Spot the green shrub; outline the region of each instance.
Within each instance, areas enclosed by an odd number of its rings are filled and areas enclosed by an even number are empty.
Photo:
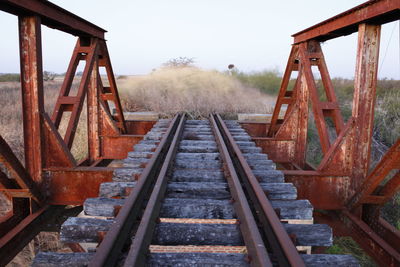
[[[232,74],[247,86],[259,89],[263,92],[272,95],[276,95],[278,94],[282,78],[280,74],[277,70],[267,70],[263,71],[246,73],[244,72],[233,71]]]
[[[4,74],[0,74],[0,82],[19,82],[20,80],[20,74],[8,73]]]
[[[333,246],[330,247],[325,250],[325,253],[332,254],[349,254],[355,257],[359,262],[362,267],[375,267],[376,265],[372,260],[358,245],[351,237],[339,237],[334,239],[334,241]]]

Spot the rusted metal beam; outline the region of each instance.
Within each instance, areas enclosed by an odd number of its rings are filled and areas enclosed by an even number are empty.
[[[307,199],[311,202],[315,209],[334,210],[340,209],[344,206],[345,202],[348,197],[348,191],[350,183],[350,176],[332,176],[314,171],[294,170],[283,170],[285,177],[285,181],[291,183],[296,187],[299,200],[300,199]]]
[[[13,152],[4,139],[0,135],[0,161],[3,165],[12,175],[13,180],[9,181],[3,186],[10,189],[16,189],[12,187],[6,187],[11,185],[13,185],[9,183],[15,183],[20,188],[25,189],[29,189],[32,195],[32,198],[39,203],[44,199],[39,189],[34,182],[23,166]],[[5,174],[1,172],[2,175]],[[8,180],[8,178],[3,178]]]
[[[379,217],[374,224],[371,225],[371,228],[384,240],[389,244],[399,253],[400,253],[400,246],[397,245],[400,244],[400,231],[390,224],[385,220],[381,217]]]
[[[333,120],[337,135],[340,133],[344,126],[343,118],[342,117],[333,86],[328,70],[328,69],[321,46],[319,42],[311,42],[319,54],[319,58],[317,60],[317,64],[319,71],[321,75],[321,81],[322,81],[326,97],[326,102],[319,102],[319,105],[323,112],[324,117],[330,116]]]
[[[99,83],[101,79],[98,69],[98,58],[95,58],[89,84],[87,91],[87,116],[88,138],[88,156],[89,164],[97,160],[101,157],[101,146],[102,142],[99,135],[100,133],[100,125],[99,118],[100,114],[99,97]]]
[[[1,169],[0,171],[0,188],[3,189],[8,188],[12,189],[19,188],[18,184],[16,183],[14,179],[9,179],[9,178]],[[1,139],[1,135],[0,137]]]
[[[116,113],[113,115],[116,119],[116,123],[118,128],[119,128],[122,134],[127,132],[125,120],[120,100],[117,88],[115,77],[112,66],[111,61],[105,41],[100,41],[99,51],[101,55],[101,59],[99,60],[100,66],[105,67],[109,84],[108,96],[114,104]]]
[[[294,44],[314,39],[320,41],[324,41],[353,33],[358,31],[358,25],[362,23],[369,23],[379,25],[400,19],[400,0],[372,0],[364,3],[340,14],[297,33],[293,34],[294,40]]]
[[[49,206],[45,206],[34,213],[28,216],[22,221],[15,224],[15,227],[4,236],[0,240],[0,266],[4,266],[15,257],[22,248],[35,236],[40,232],[41,227],[43,227],[43,222],[39,218],[45,211],[49,209]],[[34,220],[37,222],[33,224]]]
[[[78,36],[93,37],[104,39],[105,30],[60,7],[48,1],[42,0],[2,0],[0,3],[0,10],[19,16],[39,16],[42,24],[52,28]]]
[[[46,177],[46,185],[48,189],[48,203],[52,205],[82,205],[86,198],[94,197],[98,196],[100,183],[112,181],[112,179],[114,168],[102,167],[77,167],[75,168],[54,168],[46,169],[48,174]]]
[[[239,123],[243,129],[245,129],[248,134],[253,137],[266,137],[266,134],[270,124],[269,123],[259,122],[249,122],[239,121]]]
[[[63,115],[67,110],[71,112],[68,122],[64,140],[70,150],[71,149],[81,113],[90,80],[91,74],[93,70],[93,67],[98,56],[98,39],[92,38],[89,43],[82,39],[78,40],[71,63],[75,65],[67,70],[72,72],[68,72],[65,78],[66,82],[63,83],[63,86],[54,108],[52,119],[58,129]],[[76,68],[75,57],[85,60],[85,66],[76,97],[72,96],[69,96],[70,90],[70,85],[69,81],[76,75],[74,71]],[[87,53],[85,57],[81,57],[83,53]],[[65,102],[67,101],[71,101],[71,103]]]
[[[126,120],[127,134],[134,135],[144,135],[148,133],[157,121],[142,121]]]
[[[3,193],[4,193],[12,197],[13,198],[32,198],[33,196],[30,190],[31,189],[6,189],[0,188],[0,192]]]
[[[73,105],[74,103],[78,101],[76,98],[68,97],[72,84],[75,74],[76,70],[81,59],[80,53],[80,39],[78,39],[75,46],[63,81],[59,94],[59,100],[57,100],[55,109],[52,115],[52,120],[57,130],[61,122],[63,112],[66,108],[62,105],[58,104],[59,108],[57,108],[57,102],[63,98],[65,104]],[[70,111],[73,109],[69,109]]]
[[[41,19],[37,16],[24,17],[19,16],[19,32],[20,54],[22,105],[23,122],[24,130],[24,140],[25,166],[31,177],[39,186],[42,182],[43,152],[42,127],[43,122],[41,116],[44,112],[43,80],[41,34]]]
[[[319,104],[320,101],[314,77],[313,75],[311,61],[314,57],[310,54],[317,53],[321,51],[315,51],[315,48],[310,42],[299,44],[299,51],[303,74],[304,76],[304,81],[306,84],[310,95],[313,113],[316,127],[318,131],[320,140],[321,147],[323,154],[326,154],[330,146],[330,142],[329,137],[327,125],[323,114]]]
[[[399,266],[400,262],[400,254],[384,240],[380,237],[363,221],[353,214],[346,210],[343,210],[340,214],[341,219],[345,225],[350,229],[351,235],[360,246],[365,250],[374,258],[374,260],[382,266]]]
[[[275,134],[277,130],[276,128],[279,127],[278,122],[279,116],[281,112],[282,106],[284,104],[283,101],[288,91],[288,86],[290,81],[291,75],[295,69],[295,65],[298,60],[298,46],[292,46],[288,61],[283,78],[281,84],[278,97],[275,106],[272,116],[270,126],[267,132],[267,136],[272,138]],[[294,97],[293,93],[291,96]]]
[[[3,237],[0,238],[0,266],[5,266],[39,233],[42,231],[59,231],[60,226],[68,216],[76,216],[81,211],[81,207],[67,208],[64,206],[45,206],[26,217],[20,222],[16,224],[14,228]]]
[[[121,132],[118,128],[109,111],[107,106],[105,102],[101,101],[100,100],[99,119],[100,125],[99,127],[101,136],[115,136],[113,137],[121,136]]]
[[[19,223],[30,214],[31,210],[30,203],[29,199],[25,198],[12,198],[12,209],[6,216],[2,217],[0,217],[0,236],[1,238],[9,232]]]
[[[320,173],[328,173],[332,175],[338,175],[349,176],[351,175],[353,160],[353,142],[355,123],[355,119],[352,117],[350,117],[339,135],[331,146],[329,150],[324,156],[322,160],[317,169]]]
[[[274,138],[256,137],[251,138],[256,144],[257,146],[261,147],[263,152],[268,154],[269,158],[277,162],[293,162],[295,159],[295,149],[296,143],[294,139],[290,138]],[[297,134],[293,130],[293,135]],[[292,130],[299,128],[291,128]],[[287,128],[290,129],[290,127]]]
[[[328,153],[331,144],[329,138],[328,129],[326,121],[326,117],[332,117],[337,134],[339,134],[343,128],[343,120],[338,105],[320,44],[315,41],[309,41],[298,45],[294,45],[291,52],[274,111],[268,131],[267,136],[278,138],[287,138],[295,140],[294,157],[291,161],[301,167],[307,165],[305,160],[308,117],[308,102],[310,97],[316,126],[318,131],[322,150],[324,154]],[[323,83],[326,101],[322,102],[316,84],[312,69],[313,65],[318,66]],[[288,87],[290,76],[295,69],[299,72],[293,89],[289,92]],[[279,116],[283,103],[289,103],[284,118],[283,122],[279,123]],[[277,146],[270,150],[280,150]]]
[[[284,126],[280,130],[283,130],[285,126],[287,132],[291,126],[292,126],[296,127],[297,134],[294,139],[295,143],[294,152],[294,158],[292,162],[300,167],[304,167],[306,163],[307,140],[308,130],[308,124],[309,102],[309,96],[310,94],[307,87],[305,76],[301,73],[299,73],[299,77],[296,83],[296,95],[297,101],[296,105],[293,105],[290,110],[287,110],[287,114],[285,116],[288,122],[292,120],[289,116],[293,117],[292,122],[292,125],[289,124]],[[297,117],[295,123],[293,120],[296,116]],[[281,131],[276,135],[281,136]]]
[[[77,164],[73,156],[51,120],[49,116],[48,116],[46,112],[43,116],[44,125],[43,130],[45,142],[45,150],[46,148],[45,157],[45,167],[75,167]]]
[[[372,171],[363,184],[359,189],[356,194],[352,197],[347,206],[350,210],[354,209],[358,207],[364,203],[368,203],[368,197],[374,193],[379,196],[385,197],[380,201],[382,203],[375,203],[383,205],[387,200],[391,198],[400,186],[400,175],[399,173],[391,178],[383,188],[376,191],[381,183],[387,176],[392,170],[400,168],[400,138],[387,152],[376,166]]]
[[[109,159],[126,159],[128,152],[133,151],[133,146],[138,143],[143,139],[144,135],[121,135],[119,136],[105,136],[101,137],[102,141],[102,151],[101,149],[102,158]]]
[[[384,197],[383,203],[385,203],[395,195],[400,189],[400,171],[398,171],[379,191],[378,194]]]
[[[374,110],[376,98],[376,90],[379,54],[381,25],[360,24],[359,29],[357,55],[355,77],[355,82],[354,95],[352,107],[352,116],[355,120],[355,131],[353,134],[353,148],[352,181],[351,190],[358,190],[366,178],[369,167],[372,137],[374,114]]]

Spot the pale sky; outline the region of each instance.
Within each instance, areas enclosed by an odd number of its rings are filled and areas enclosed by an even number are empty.
[[[169,59],[180,57],[193,58],[199,68],[225,70],[228,64],[234,64],[241,71],[257,71],[265,69],[276,69],[283,73],[292,41],[292,34],[364,2],[360,0],[337,0],[333,1],[313,0],[296,1],[292,0],[269,1],[265,0],[196,0],[148,0],[144,1],[74,0],[53,0],[52,2],[86,19],[107,30],[106,37],[114,70],[118,74],[145,74],[158,67]],[[42,26],[44,70],[60,73],[65,72],[77,37]],[[322,47],[324,52],[332,78],[338,76],[352,78],[354,74],[357,39],[357,34],[325,42]],[[19,72],[17,17],[0,11],[0,73]],[[379,76],[400,79],[399,32],[399,22],[383,25],[381,47]]]

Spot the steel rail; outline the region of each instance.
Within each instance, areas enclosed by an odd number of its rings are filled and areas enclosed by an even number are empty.
[[[125,261],[124,266],[128,267],[133,266],[145,266],[145,262],[148,248],[151,243],[153,233],[156,226],[161,206],[161,201],[164,197],[166,191],[168,179],[167,174],[173,163],[184,128],[185,116],[183,115],[180,120],[180,122],[165,159],[159,174],[155,185],[143,215],[141,221],[131,245],[128,255]]]
[[[233,198],[235,211],[239,219],[241,232],[248,251],[251,266],[273,266],[269,256],[260,232],[249,205],[235,169],[232,159],[216,121],[214,117],[211,114],[210,119],[212,127],[220,152],[222,156],[225,170],[227,174],[227,181]]]
[[[293,242],[287,233],[268,199],[265,194],[238,146],[227,128],[220,115],[213,115],[220,129],[228,148],[230,154],[235,164],[236,168],[254,207],[256,216],[261,224],[268,245],[274,255],[277,259],[280,266],[305,266],[304,262],[298,252]]]
[[[166,156],[182,115],[176,115],[169,126],[161,141],[152,157],[140,176],[138,181],[115,219],[115,221],[96,250],[96,252],[93,258],[89,264],[90,267],[99,266],[115,266],[121,251],[131,234],[132,229],[141,211],[144,200],[148,194],[151,186],[158,174]]]

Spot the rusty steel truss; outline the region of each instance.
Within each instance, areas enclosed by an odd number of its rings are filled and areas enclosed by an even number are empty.
[[[0,267],[9,262],[39,231],[53,230],[61,222],[51,222],[77,209],[66,209],[67,205],[81,205],[85,199],[98,194],[98,184],[111,180],[113,168],[106,167],[111,160],[125,158],[130,148],[139,141],[155,122],[149,121],[126,121],[123,116],[113,71],[104,36],[105,30],[47,1],[22,1],[0,1],[0,9],[18,16],[21,75],[21,80],[25,166],[20,162],[4,139],[0,135],[0,161],[3,168],[0,172],[0,191],[11,200],[12,209],[7,215],[0,218]],[[45,112],[44,106],[41,33],[41,24],[58,30],[78,36],[69,66],[51,117]],[[88,147],[87,158],[79,162],[73,157],[71,150],[79,120],[86,102],[88,129],[87,143]],[[76,92],[72,93],[71,89],[76,71],[79,63],[84,63],[84,69]],[[107,77],[105,85],[100,74],[100,68],[104,68]],[[65,134],[61,135],[59,130],[62,124],[65,128]]]
[[[336,234],[352,236],[369,255],[382,265],[393,266],[400,264],[400,233],[380,217],[380,208],[400,189],[400,139],[395,143],[373,170],[369,172],[380,40],[381,25],[400,19],[400,0],[372,0],[293,35],[294,41],[282,81],[271,123],[242,123],[255,141],[271,159],[279,163],[284,170],[286,179],[297,187],[299,197],[309,199],[318,211],[318,219],[332,225]],[[104,36],[105,30],[47,1],[41,0],[1,0],[0,9],[17,16],[19,20],[19,33],[25,166],[21,163],[5,140],[0,135],[0,191],[12,201],[12,209],[7,215],[0,218],[0,265],[6,264],[38,233],[61,224],[53,219],[67,213],[75,213],[76,209],[66,209],[67,204],[81,206],[85,198],[97,196],[99,183],[111,180],[113,168],[107,167],[111,160],[125,158],[128,152],[156,122],[149,121],[129,121],[124,118],[113,71]],[[358,41],[352,114],[347,123],[343,120],[320,43],[331,39],[350,34],[358,31]],[[48,115],[44,109],[41,33],[41,24],[77,36],[77,42],[52,115]],[[71,150],[81,114],[86,102],[88,130],[87,142],[88,146],[87,158],[79,162],[73,157]],[[311,112],[316,126],[323,155],[322,163],[315,167],[306,162],[307,134],[309,118]],[[71,90],[78,63],[84,63],[85,67],[76,92],[72,94]],[[313,65],[320,72],[325,95],[319,95],[313,72]],[[103,81],[99,68],[105,68],[107,83]],[[329,127],[333,127],[337,136],[330,136]],[[279,117],[285,106],[286,110],[283,120]],[[60,134],[60,126],[65,127],[65,133]],[[298,74],[294,83],[291,78],[293,74]]]

